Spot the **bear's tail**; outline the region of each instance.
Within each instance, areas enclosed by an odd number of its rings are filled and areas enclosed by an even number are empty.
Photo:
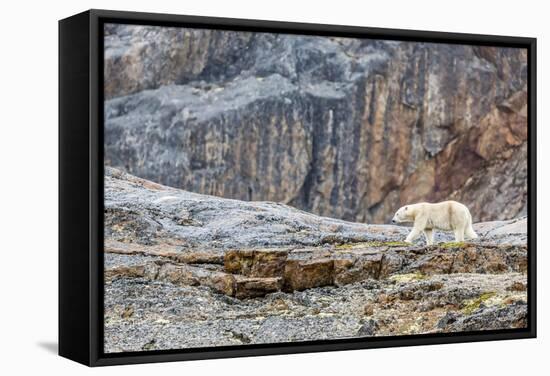
[[[469,238],[470,239],[474,239],[478,238],[478,236],[474,230],[472,224],[472,218],[470,213],[468,213],[469,221],[467,222],[469,222],[465,230],[465,237]]]

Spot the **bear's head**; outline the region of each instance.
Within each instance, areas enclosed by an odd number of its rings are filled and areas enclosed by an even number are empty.
[[[414,222],[414,217],[410,206],[402,206],[404,207],[399,208],[395,214],[392,219],[392,223],[399,223]]]

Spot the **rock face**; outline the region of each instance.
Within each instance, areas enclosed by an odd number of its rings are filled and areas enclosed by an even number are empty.
[[[167,261],[148,261],[142,264],[110,268],[106,270],[106,278],[122,277],[139,278],[166,281],[180,285],[207,286],[218,292],[239,298],[249,298],[263,296],[278,291],[285,291],[289,292],[331,285],[342,286],[370,279],[384,279],[397,274],[418,274],[424,277],[442,274],[467,273],[496,274],[527,271],[527,251],[525,246],[500,246],[466,245],[459,247],[449,247],[443,250],[438,247],[419,249],[411,247],[398,247],[394,250],[387,246],[358,244],[353,250],[341,251],[338,247],[306,249],[299,248],[290,252],[276,250],[236,250],[227,252],[223,269],[218,267],[190,266],[181,262]],[[107,242],[106,252],[117,253],[116,248]],[[249,257],[252,252],[256,253],[254,258]],[[144,248],[142,254],[148,254]]]
[[[527,52],[520,49],[351,39],[121,25],[105,25],[105,163],[162,184],[195,192],[243,200],[265,200],[282,202],[313,213],[360,222],[385,223],[403,203],[455,199],[469,206],[475,221],[511,219],[526,214]]]
[[[160,185],[111,168],[105,168],[105,352],[113,352],[297,341],[385,335],[396,335],[514,328],[526,327],[527,322],[527,274],[526,219],[478,223],[473,226],[481,238],[469,243],[452,243],[450,234],[439,233],[434,246],[426,247],[422,239],[411,245],[402,242],[409,230],[399,226],[359,224],[312,215],[286,205],[269,202],[246,202],[197,194]]]

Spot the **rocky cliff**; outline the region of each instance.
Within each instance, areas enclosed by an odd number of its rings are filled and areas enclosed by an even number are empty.
[[[527,272],[526,219],[478,223],[473,226],[481,238],[469,243],[453,243],[451,234],[437,233],[437,245],[426,247],[420,238],[413,246],[402,242],[409,230],[400,226],[359,224],[314,215],[283,204],[271,202],[248,202],[197,194],[161,185],[106,167],[105,186],[105,351],[110,352],[298,341],[365,336],[413,334],[526,327],[527,321]]]
[[[409,202],[455,199],[468,205],[476,221],[509,219],[526,214],[527,52],[521,49],[289,35],[118,25],[105,26],[105,163],[159,183],[200,193],[244,200],[267,200],[281,202],[321,215],[369,223],[385,223],[399,206]]]

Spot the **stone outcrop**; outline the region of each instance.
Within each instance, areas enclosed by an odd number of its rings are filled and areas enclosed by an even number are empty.
[[[517,301],[512,304],[508,304],[503,306],[484,307],[479,309],[473,314],[462,314],[452,313],[445,316],[438,322],[437,327],[443,332],[472,331],[486,330],[508,328],[513,329],[526,327],[527,323],[526,319],[528,307],[524,301]]]
[[[426,247],[422,239],[411,245],[402,242],[409,230],[401,226],[359,224],[313,215],[288,206],[269,202],[246,202],[191,193],[153,183],[107,167],[105,179],[105,241],[104,245],[105,317],[105,348],[107,352],[131,351],[327,339],[336,338],[515,328],[525,326],[527,322],[527,272],[526,219],[478,223],[473,226],[481,238],[469,243],[454,243],[450,234],[438,233],[437,245]]]
[[[193,266],[185,264],[159,261],[155,261],[140,265],[122,266],[105,269],[105,276],[108,280],[122,277],[127,278],[143,278],[152,281],[156,280],[161,281],[165,281],[180,286],[205,286],[210,288],[217,292],[238,298],[251,298],[259,296],[264,296],[269,293],[275,292],[281,290],[281,278],[262,278],[248,277],[240,275],[234,275],[208,268]]]
[[[178,253],[177,257],[213,257],[220,260],[222,249],[279,248],[340,245],[350,243],[402,242],[410,230],[406,227],[387,225],[370,225],[317,216],[280,203],[268,202],[246,202],[192,193],[152,183],[112,168],[105,167],[105,236],[108,241],[118,242],[119,253],[124,253],[124,247],[128,248],[130,244],[144,245],[151,256],[162,252]],[[474,228],[488,243],[526,244],[526,217],[514,220],[490,222],[475,224]],[[449,241],[454,238],[448,233],[436,232],[436,241]],[[424,240],[420,237],[417,244],[422,244]],[[205,254],[214,250],[211,256]]]
[[[195,192],[243,200],[266,200],[282,202],[313,213],[360,222],[385,223],[402,204],[424,200],[437,201],[450,198],[466,203],[476,221],[512,219],[526,214],[527,62],[526,51],[521,49],[284,35],[126,25],[105,25],[105,163],[162,184]]]
[[[527,273],[527,250],[525,245],[496,245],[466,244],[458,246],[434,246],[425,248],[406,246],[386,246],[382,244],[356,244],[352,249],[342,250],[337,247],[295,249],[291,251],[275,249],[245,250],[230,250],[225,253],[223,270],[219,268],[207,269],[182,263],[152,261],[145,264],[112,268],[106,269],[106,276],[110,278],[120,276],[153,280],[162,280],[181,285],[201,285],[210,287],[221,293],[239,298],[248,298],[261,296],[281,290],[289,292],[331,285],[341,286],[370,279],[379,280],[402,274],[426,277],[433,275],[460,273],[493,274],[514,273]],[[107,247],[106,252],[113,252],[113,248]],[[186,259],[167,256],[172,259],[181,260]],[[193,258],[188,258],[192,264]]]
[[[370,279],[382,279],[397,274],[419,273],[424,276],[438,274],[461,273],[492,273],[527,272],[527,251],[525,246],[489,246],[478,244],[466,244],[459,246],[438,246],[425,248],[406,246],[388,246],[381,244],[357,244],[351,249],[342,250],[337,246],[333,248],[322,248],[296,249],[290,252],[262,250],[256,252],[262,257],[249,258],[250,250],[227,251],[225,258],[225,271],[259,278],[276,277],[282,278],[282,285],[287,291],[302,290],[309,288],[330,285],[343,285]]]

